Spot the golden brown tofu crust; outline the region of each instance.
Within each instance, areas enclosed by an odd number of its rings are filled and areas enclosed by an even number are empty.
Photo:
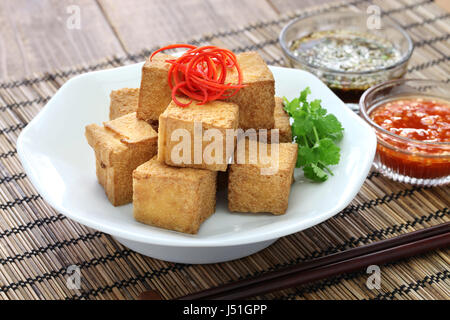
[[[120,142],[130,145],[145,144],[149,141],[154,141],[157,137],[157,133],[150,124],[149,125],[146,121],[138,120],[135,112],[123,116],[117,119],[106,122],[104,122],[104,127],[112,131],[120,138]]]
[[[236,103],[240,107],[239,128],[246,129],[270,129],[274,128],[275,86],[274,76],[263,59],[257,52],[245,52],[237,55],[237,59],[243,75],[243,83],[247,85],[243,88],[235,95],[227,100]],[[237,83],[237,72],[233,69],[228,73],[226,82]]]
[[[198,168],[216,171],[226,171],[227,167],[226,154],[227,154],[226,139],[226,129],[236,129],[238,124],[239,114],[239,108],[236,104],[220,101],[214,101],[202,105],[198,105],[194,101],[189,107],[182,108],[171,102],[159,119],[158,154],[158,160],[172,166]],[[201,163],[194,163],[194,122],[200,123],[203,130],[212,129],[216,129],[221,132],[223,139],[223,148],[222,163],[217,163],[207,164],[202,157]],[[178,129],[184,129],[190,134],[191,140],[191,156],[190,163],[175,163],[171,157],[173,148],[181,142],[171,140],[172,133]],[[202,147],[202,155],[205,149],[210,143],[203,140]],[[188,101],[185,97],[179,100],[184,103]]]
[[[157,134],[150,125],[143,121],[136,119],[135,112],[108,122],[103,126],[93,124],[86,126],[85,134],[88,142],[95,152],[96,158],[96,172],[99,183],[102,185],[109,200],[114,206],[118,206],[132,202],[132,172],[136,167],[155,156],[157,149]],[[135,128],[139,128],[134,132]]]
[[[109,119],[112,120],[133,112],[136,112],[138,106],[139,96],[139,88],[122,88],[124,89],[115,90],[111,91],[110,96],[110,110]]]
[[[173,56],[162,54],[164,53],[158,53],[153,57],[152,61],[148,58],[142,69],[142,74],[137,114],[137,118],[147,121],[154,120],[158,120],[159,116],[166,108],[172,99],[171,96],[171,89],[168,83],[167,76],[170,64],[164,61],[166,60],[175,58]]]
[[[230,211],[239,212],[269,212],[278,215],[284,214],[287,210],[289,197],[298,150],[297,144],[293,143],[279,143],[279,160],[278,171],[272,175],[261,175],[261,168],[265,168],[269,165],[258,162],[254,165],[248,162],[241,164],[234,163],[229,166],[228,193],[228,205]],[[258,142],[258,150],[262,143]],[[247,154],[249,149],[247,144],[246,149]]]
[[[215,212],[216,196],[216,181],[217,173],[212,171],[198,169],[170,167],[158,161],[156,157],[151,160],[143,164],[136,169],[133,174],[133,211],[135,219],[140,222],[150,225],[180,232],[193,234],[197,233],[203,221],[204,221]]]
[[[237,54],[237,60],[239,64],[243,77],[243,82],[248,84],[257,82],[266,81],[275,81],[272,73],[263,59],[258,52],[252,51]],[[227,78],[226,82],[237,83],[238,81],[238,74],[236,69],[231,69],[227,74]]]
[[[274,118],[275,124],[274,128],[279,130],[279,142],[292,142],[292,134],[290,122],[290,118],[286,111],[284,110],[283,99],[279,97],[275,97],[275,101]]]

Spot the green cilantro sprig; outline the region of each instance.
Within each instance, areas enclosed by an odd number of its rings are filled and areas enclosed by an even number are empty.
[[[333,114],[327,114],[327,110],[321,107],[321,100],[315,100],[308,102],[307,97],[311,92],[309,86],[301,92],[299,97],[290,101],[284,96],[284,108],[289,115],[293,118],[292,133],[298,146],[298,155],[296,167],[304,169],[304,176],[314,181],[322,182],[328,180],[328,174],[333,175],[333,173],[329,166],[338,164],[340,160],[340,148],[335,144],[342,139],[344,130],[340,122]]]

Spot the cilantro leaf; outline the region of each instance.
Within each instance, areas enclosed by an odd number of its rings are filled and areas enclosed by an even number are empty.
[[[317,100],[313,100],[310,104],[310,109],[311,113],[319,117],[323,116],[327,114],[327,110],[321,107],[321,100],[315,99]]]
[[[298,155],[297,160],[296,167],[302,167],[312,163],[316,163],[317,161],[317,154],[314,153],[312,148],[310,148],[306,146],[299,146],[298,149]]]
[[[294,116],[294,120],[295,119],[292,125],[292,129],[293,135],[298,137],[310,135],[313,131],[314,123],[310,116],[306,113],[303,111],[299,111],[299,114],[295,115]]]
[[[289,115],[293,118],[292,133],[298,146],[298,156],[296,166],[303,169],[306,178],[319,182],[328,180],[328,174],[333,175],[332,170],[327,166],[336,165],[340,162],[340,148],[335,144],[343,138],[343,133],[344,129],[338,119],[332,114],[328,114],[326,109],[321,106],[321,100],[316,99],[308,103],[307,96],[311,93],[309,87],[300,92],[300,96],[290,101],[284,96],[284,108]]]
[[[289,102],[285,96],[284,98],[285,106],[284,108],[287,113],[291,116],[293,115],[295,111],[299,109],[300,105],[300,102],[298,98],[296,98]]]
[[[315,164],[309,164],[304,167],[303,168],[304,173],[306,178],[313,180],[313,181],[322,182],[326,181],[328,178],[328,176],[326,172]]]
[[[319,163],[324,166],[329,165],[335,165],[339,163],[340,157],[340,148],[329,138],[323,138],[316,143],[313,147],[303,146],[305,145],[299,145],[297,163],[297,167],[301,167],[313,163]]]
[[[311,88],[307,87],[302,91],[301,91],[300,95],[299,100],[303,102],[306,102],[307,96],[307,95],[311,93],[310,89]]]
[[[336,142],[340,141],[343,137],[343,128],[341,124],[333,114],[329,114],[325,116],[314,120],[314,124],[316,127],[319,134],[320,135],[327,137],[331,139]]]
[[[339,163],[340,157],[340,148],[329,138],[324,138],[319,141],[319,144],[317,148],[316,148],[318,156],[317,157],[317,161],[323,163],[321,164],[330,165],[335,165]]]

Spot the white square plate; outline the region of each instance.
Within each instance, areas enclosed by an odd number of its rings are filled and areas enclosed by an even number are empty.
[[[89,73],[75,77],[64,84],[43,109],[22,132],[18,140],[17,149],[26,173],[45,200],[57,210],[80,223],[112,235],[125,245],[141,253],[169,261],[191,263],[209,263],[235,259],[255,252],[269,245],[278,238],[311,227],[331,217],[347,206],[360,189],[369,171],[376,150],[376,137],[371,128],[348,108],[330,89],[312,74],[300,70],[277,67],[271,67],[276,83],[276,94],[291,99],[298,96],[300,91],[308,85],[311,90],[310,99],[320,98],[324,107],[341,121],[345,129],[344,138],[339,144],[342,150],[340,164],[333,168],[334,175],[323,183],[298,181],[293,184],[287,214],[280,216],[265,214],[230,213],[227,208],[226,194],[219,193],[216,212],[201,227],[198,235],[189,235],[153,227],[136,222],[133,218],[131,204],[115,208],[110,204],[96,178],[94,153],[87,143],[84,135],[85,125],[92,123],[101,123],[108,120],[110,90],[126,87],[139,87],[142,67],[142,63],[118,68]]]

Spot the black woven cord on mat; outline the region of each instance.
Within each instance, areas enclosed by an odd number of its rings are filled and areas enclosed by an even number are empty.
[[[396,288],[390,292],[386,293],[379,294],[373,299],[379,300],[394,299],[396,295],[402,295],[407,294],[411,291],[417,291],[422,288],[424,288],[428,285],[431,285],[435,283],[439,283],[441,281],[450,279],[450,270],[444,270],[430,276],[426,275],[423,279],[413,282],[412,282],[407,285],[401,285],[400,287]]]
[[[418,280],[407,285],[402,285],[389,292],[379,294],[372,300],[391,300],[395,298],[395,295],[403,295],[413,291],[417,292],[420,288],[424,288],[428,285],[432,285],[446,279],[450,279],[450,273],[448,270],[444,270],[430,276],[426,276],[422,279]],[[314,284],[295,289],[294,292],[282,297],[281,300],[291,300],[299,297],[303,297],[307,293],[312,293],[324,290],[340,283],[345,280],[353,280],[366,274],[365,270],[357,272],[344,274],[324,280]],[[404,259],[382,265],[382,267],[394,266],[408,261],[408,259]]]
[[[9,104],[3,105],[5,106],[0,106],[0,112],[3,112],[9,109],[17,109],[17,108],[29,106],[35,104],[40,104],[48,102],[51,98],[51,96],[47,96],[45,97],[41,97],[31,100],[25,101]]]
[[[401,190],[397,192],[386,195],[380,198],[372,199],[361,204],[355,205],[351,205],[347,206],[344,210],[339,213],[338,216],[342,217],[351,213],[356,213],[361,210],[372,208],[382,204],[385,204],[394,200],[398,200],[402,197],[407,197],[418,191],[429,189],[431,187],[418,187],[416,186],[409,189]]]
[[[14,199],[14,201],[8,201],[5,203],[1,203],[0,205],[0,209],[4,210],[8,208],[11,208],[17,205],[20,205],[24,203],[28,203],[42,198],[40,195],[36,194],[36,195],[25,196],[22,198]]]
[[[0,153],[0,158],[6,158],[11,157],[16,155],[17,151],[16,149],[3,153]]]
[[[445,56],[433,60],[408,68],[407,72],[410,73],[414,71],[420,71],[430,67],[438,65],[442,63],[450,60],[450,57],[449,56]]]
[[[58,277],[67,275],[67,267],[63,267],[58,270],[53,270],[33,278],[29,278],[13,283],[7,284],[9,285],[0,286],[0,291],[5,293],[10,290],[14,290],[25,287],[29,285],[34,285],[34,284],[43,282],[45,280],[50,280]],[[108,255],[94,258],[89,261],[84,261],[76,265],[81,269],[84,269],[106,263],[121,258],[131,255],[131,250],[127,249],[124,249]]]
[[[6,182],[17,181],[26,178],[26,174],[24,172],[20,172],[22,173],[15,174],[11,176],[7,176],[0,178],[0,184],[2,184]]]
[[[65,216],[61,214],[57,214],[57,215],[40,219],[35,220],[27,223],[27,224],[12,228],[8,230],[4,230],[3,232],[0,232],[0,239],[10,236],[14,234],[19,234],[19,233],[28,231],[36,227],[38,227],[50,224],[59,221],[61,221],[68,218]],[[10,261],[12,260],[7,260]]]
[[[22,129],[28,124],[26,123],[18,123],[20,124],[10,126],[6,128],[0,129],[0,135],[7,133],[9,133],[21,130]]]
[[[74,245],[82,241],[89,241],[100,237],[104,234],[100,231],[96,231],[96,232],[83,235],[77,238],[73,238],[68,240],[59,241],[51,244],[45,247],[40,247],[27,252],[10,257],[4,258],[0,258],[0,265],[4,265],[8,263],[14,263],[43,253],[57,249],[60,249],[70,245]]]
[[[407,30],[421,26],[422,26],[433,23],[437,21],[442,20],[449,18],[450,18],[450,13],[446,13],[432,18],[426,19],[422,20],[424,21],[416,22],[406,25],[402,25],[402,28],[406,30]]]

